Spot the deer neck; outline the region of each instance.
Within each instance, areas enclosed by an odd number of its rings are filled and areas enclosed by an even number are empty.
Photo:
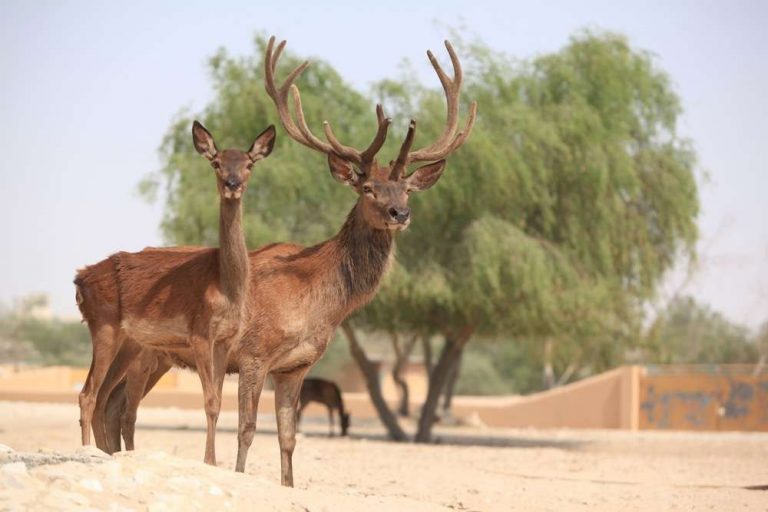
[[[244,303],[246,294],[248,289],[249,263],[248,253],[245,241],[245,237],[242,227],[242,203],[240,199],[234,200],[224,200],[220,201],[219,254],[219,266],[220,284],[222,292],[232,303]]]
[[[375,294],[383,276],[389,268],[394,248],[394,241],[392,232],[387,230],[373,229],[364,219],[357,204],[349,214],[344,225],[336,237],[339,260],[337,264],[341,286],[345,296],[348,307],[353,310],[371,300]]]

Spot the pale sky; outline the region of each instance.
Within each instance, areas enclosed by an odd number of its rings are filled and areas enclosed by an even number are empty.
[[[768,1],[583,1],[431,1],[257,2],[98,2],[0,0],[0,241],[0,303],[34,292],[48,292],[55,314],[76,315],[72,280],[76,268],[102,259],[116,250],[135,250],[162,243],[159,231],[161,204],[147,205],[135,192],[141,177],[159,168],[157,149],[174,116],[183,108],[198,112],[213,96],[205,60],[221,46],[234,55],[251,53],[254,34],[260,32],[288,39],[291,52],[326,59],[354,86],[365,92],[372,82],[397,75],[399,62],[406,57],[437,86],[423,52],[430,48],[442,55],[447,26],[464,27],[466,35],[478,35],[490,46],[521,59],[560,49],[574,32],[587,26],[626,33],[634,47],[649,50],[657,56],[657,64],[670,74],[685,108],[680,130],[693,140],[708,181],[701,182],[700,267],[683,289],[732,319],[753,327],[768,318],[768,102]],[[666,289],[677,289],[682,278],[674,276]]]

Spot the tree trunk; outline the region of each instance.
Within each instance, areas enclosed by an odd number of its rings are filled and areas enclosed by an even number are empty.
[[[447,383],[449,372],[461,356],[465,345],[470,338],[473,331],[472,327],[467,327],[457,336],[446,336],[445,343],[439,358],[430,375],[427,396],[422,408],[415,440],[416,442],[425,443],[432,441],[432,429],[437,417],[435,412],[437,408],[440,396]]]
[[[369,359],[360,345],[353,328],[348,322],[342,322],[341,327],[349,343],[350,352],[361,371],[364,377],[369,396],[378,414],[380,419],[387,430],[390,439],[401,442],[408,440],[408,437],[399,424],[397,419],[383,398],[380,385],[378,373],[374,365]]]
[[[554,343],[551,338],[547,338],[544,342],[544,349],[543,374],[542,378],[545,389],[553,389],[556,385],[553,366],[552,365],[552,355]]]
[[[452,400],[456,383],[460,373],[460,369],[463,355],[463,351],[456,360],[448,373],[442,410],[445,415],[451,415],[451,410]]]
[[[409,388],[407,382],[402,375],[403,367],[407,364],[418,336],[415,335],[401,348],[398,333],[393,331],[390,334],[395,354],[395,362],[393,366],[392,373],[393,379],[400,391],[400,402],[397,413],[404,417],[409,417]]]
[[[430,338],[428,335],[424,335],[422,339],[422,344],[424,363],[427,375],[431,375],[433,369],[433,365],[432,348]]]
[[[570,379],[577,370],[578,370],[579,366],[576,362],[571,362],[565,370],[557,380],[556,385],[557,387],[565,385]]]
[[[768,359],[768,355],[767,354],[763,354],[760,358],[754,369],[753,374],[754,377],[756,377],[760,374]]]

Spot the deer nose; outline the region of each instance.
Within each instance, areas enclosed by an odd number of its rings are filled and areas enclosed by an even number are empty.
[[[391,207],[388,211],[392,219],[400,223],[404,223],[409,218],[410,212],[410,208],[406,207],[402,208],[395,207]]]
[[[241,183],[237,180],[233,178],[230,178],[225,181],[225,187],[233,191],[239,188]]]

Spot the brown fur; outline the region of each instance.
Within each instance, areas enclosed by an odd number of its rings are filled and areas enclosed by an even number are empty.
[[[275,131],[272,125],[258,136],[248,152],[233,150],[218,152],[212,135],[196,121],[192,130],[195,149],[209,160],[215,171],[220,198],[220,248],[199,251],[191,248],[147,249],[139,253],[118,253],[97,264],[79,271],[75,279],[79,307],[91,333],[93,348],[92,364],[80,397],[82,442],[89,445],[91,423],[98,445],[107,445],[104,413],[107,398],[129,368],[139,366],[135,359],[152,362],[158,359],[142,352],[155,349],[171,353],[178,351],[175,357],[194,361],[203,387],[208,424],[205,461],[215,465],[215,426],[218,418],[221,390],[228,352],[241,332],[248,291],[248,256],[241,224],[242,210],[241,201],[253,163],[269,155],[274,145]]]
[[[275,384],[275,401],[281,459],[281,481],[283,485],[293,486],[292,455],[295,446],[296,410],[301,384],[307,371],[323,354],[335,328],[353,311],[372,299],[393,253],[393,232],[406,228],[411,218],[407,205],[409,192],[430,188],[440,178],[445,166],[443,158],[463,144],[470,132],[475,118],[476,104],[471,105],[469,119],[463,131],[457,132],[458,94],[461,84],[461,71],[453,49],[446,43],[455,71],[454,80],[449,79],[429,54],[443,85],[448,102],[448,119],[445,129],[436,142],[418,151],[410,152],[416,125],[412,121],[397,160],[380,167],[374,157],[384,142],[389,124],[381,107],[377,107],[378,130],[367,150],[359,151],[340,144],[327,124],[326,133],[329,143],[323,142],[310,133],[303,116],[298,89],[290,86],[307,64],[300,65],[279,88],[274,82],[276,64],[285,42],[273,53],[274,37],[268,43],[265,60],[265,87],[275,103],[283,126],[291,137],[306,146],[327,154],[332,177],[356,190],[360,197],[339,233],[330,240],[306,249],[286,244],[273,245],[250,255],[250,279],[241,334],[228,356],[229,365],[237,365],[240,374],[238,395],[239,409],[237,471],[244,471],[247,453],[255,431],[258,401],[266,374],[271,374]],[[434,161],[406,176],[407,164],[418,161]],[[291,118],[287,102],[289,92],[293,93],[298,126]],[[161,365],[148,381],[156,380]],[[128,386],[126,381],[126,393],[141,386]]]

